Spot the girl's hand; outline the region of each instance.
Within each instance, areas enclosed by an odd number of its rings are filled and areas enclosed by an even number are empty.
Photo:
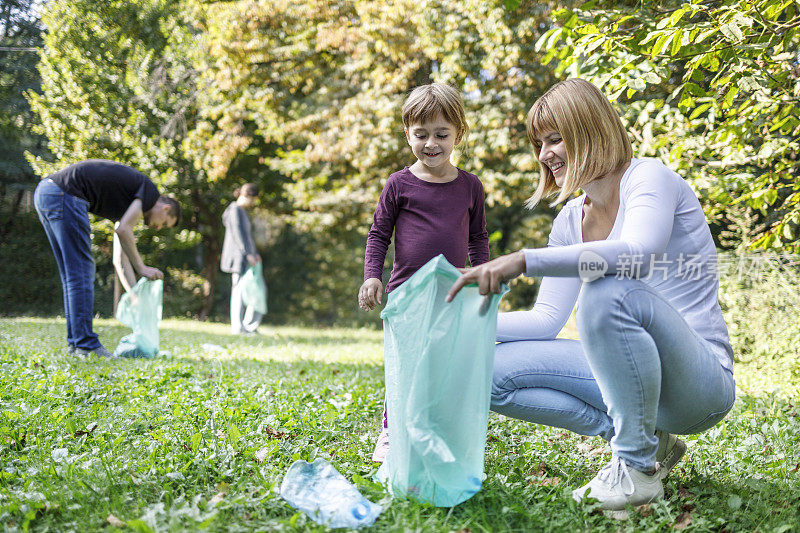
[[[526,267],[524,255],[521,250],[517,252],[499,257],[487,263],[466,270],[455,282],[448,293],[445,301],[450,302],[463,287],[468,284],[478,283],[480,295],[486,295],[490,293],[500,294],[501,284],[518,276],[524,272]]]
[[[359,290],[358,299],[359,307],[364,310],[372,310],[377,305],[381,304],[383,289],[381,280],[374,278],[366,279]]]
[[[258,255],[252,254],[247,254],[246,257],[247,260],[250,265],[250,266],[254,266],[261,261],[260,257]]]

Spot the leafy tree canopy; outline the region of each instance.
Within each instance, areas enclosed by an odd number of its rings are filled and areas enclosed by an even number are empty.
[[[35,0],[6,0],[0,6],[0,185],[35,182],[35,175],[25,159],[24,154],[26,150],[40,153],[42,140],[31,131],[32,115],[30,108],[24,96],[25,91],[39,88],[39,78],[36,66],[38,59],[35,48],[41,45],[41,29],[37,12],[40,2]]]
[[[623,2],[609,5],[591,0],[575,9],[565,8],[552,13],[558,24],[541,36],[536,47],[546,52],[545,61],[557,61],[557,72],[592,80],[623,107],[640,155],[657,155],[688,177],[700,193],[710,217],[721,224],[730,223],[735,213],[750,210],[756,214],[756,223],[741,236],[745,242],[760,246],[800,251],[800,167],[798,162],[800,130],[800,6],[793,0],[724,0],[712,2],[670,0],[656,3]]]

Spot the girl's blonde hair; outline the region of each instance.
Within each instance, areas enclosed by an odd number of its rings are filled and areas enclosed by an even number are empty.
[[[427,85],[416,87],[409,95],[402,107],[402,119],[404,127],[407,131],[414,124],[420,124],[433,119],[440,115],[456,128],[456,135],[455,144],[459,143],[468,131],[463,102],[460,94],[456,89],[449,85],[441,83],[432,83]]]
[[[595,86],[584,80],[576,78],[562,81],[553,86],[533,104],[526,118],[527,135],[535,150],[538,161],[542,145],[540,138],[543,134],[554,131],[560,134],[567,156],[564,184],[553,205],[561,202],[588,183],[613,171],[630,161],[633,156],[632,146],[621,120],[609,101]],[[544,197],[551,194],[559,189],[548,166],[540,162],[541,177],[536,190],[526,203],[527,207],[532,208]]]

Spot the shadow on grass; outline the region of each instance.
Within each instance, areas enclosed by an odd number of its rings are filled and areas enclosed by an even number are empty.
[[[159,329],[162,349],[184,346],[199,346],[206,344],[235,349],[241,347],[279,347],[291,345],[315,347],[315,346],[347,345],[377,342],[381,344],[380,335],[371,330],[365,330],[321,327],[317,329],[310,328],[280,327],[262,326],[259,334],[243,335],[228,332],[220,333],[211,330],[223,328],[224,324],[208,323],[206,331],[193,329],[207,324],[200,322],[191,322],[185,327],[178,325],[161,325]],[[17,334],[48,342],[56,345],[66,347],[66,330],[64,318],[7,318],[0,320],[0,325],[4,322],[15,330],[19,330]],[[129,328],[116,322],[96,321],[95,329],[104,345],[112,351],[121,338],[132,332]]]
[[[321,329],[309,331],[308,333],[287,333],[277,330],[262,328],[266,332],[252,335],[239,335],[231,333],[222,334],[216,333],[204,333],[200,334],[176,328],[162,327],[160,331],[163,340],[173,344],[215,344],[223,346],[233,344],[244,346],[264,345],[268,346],[297,345],[347,345],[368,342],[373,342],[357,334],[341,333],[337,331]]]

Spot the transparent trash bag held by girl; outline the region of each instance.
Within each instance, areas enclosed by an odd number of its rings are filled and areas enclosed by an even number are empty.
[[[163,281],[159,280],[150,281],[142,277],[133,288],[122,296],[117,307],[116,318],[125,325],[132,328],[133,332],[121,339],[114,353],[115,355],[123,357],[138,357],[151,358],[156,356],[159,350],[159,337],[158,324],[162,316]]]
[[[243,275],[240,281],[242,294],[242,300],[245,305],[253,308],[262,315],[267,313],[267,288],[264,280],[262,263],[259,262],[254,265],[249,267]]]
[[[439,254],[389,295],[387,304],[381,315],[384,321],[385,349],[385,374],[389,435],[389,450],[386,461],[375,476],[381,481],[388,481],[390,490],[396,495],[407,496],[439,506],[449,507],[465,501],[480,490],[484,476],[484,455],[489,409],[498,306],[508,287],[503,284],[502,293],[487,297],[480,295],[476,285],[465,286],[449,304],[444,299],[460,272]]]

